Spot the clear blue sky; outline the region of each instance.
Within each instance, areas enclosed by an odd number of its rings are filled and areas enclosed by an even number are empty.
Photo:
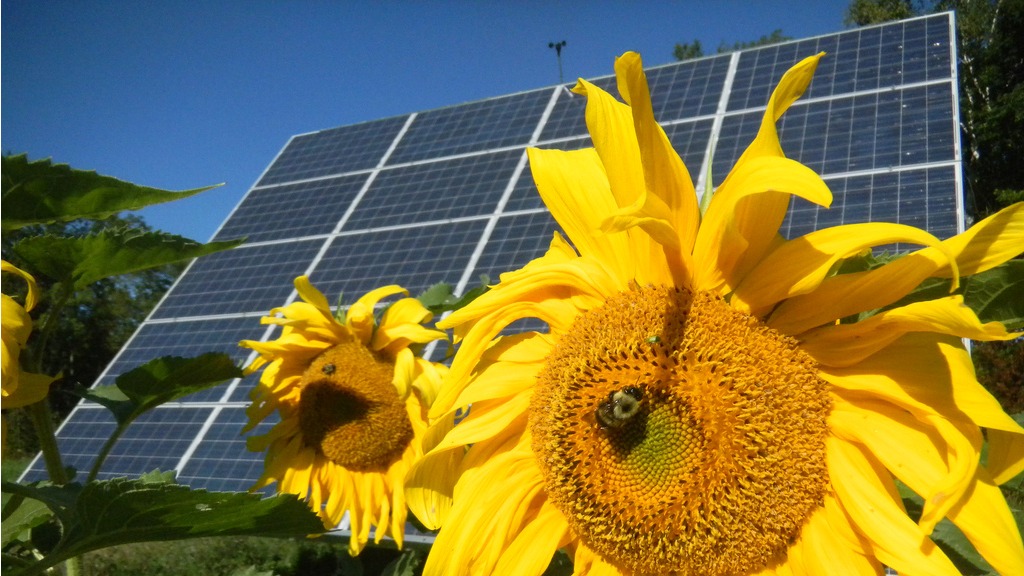
[[[699,39],[709,53],[723,43],[754,39],[778,29],[795,39],[840,31],[847,0],[791,2],[775,1],[540,1],[358,2],[304,0],[102,1],[6,0],[1,5],[2,150],[6,153],[23,153],[155,187],[184,189],[222,182],[226,185],[196,197],[143,211],[144,218],[157,228],[206,242],[292,135],[557,84],[558,63],[549,42],[566,40],[562,55],[565,80],[611,74],[614,57],[627,49],[641,52],[646,66],[671,62],[674,43]]]

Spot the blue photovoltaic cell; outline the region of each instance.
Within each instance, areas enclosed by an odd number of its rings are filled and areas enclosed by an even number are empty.
[[[394,168],[381,171],[343,229],[348,231],[440,220],[493,213],[524,152],[520,149],[491,154],[484,154]]]
[[[730,55],[703,58],[683,63],[653,68],[646,73],[651,94],[652,106],[655,117],[660,122],[666,122],[678,119],[712,115],[716,112],[729,65]]]
[[[493,281],[544,254],[558,225],[540,200],[528,165],[516,176],[526,146],[572,151],[592,145],[585,123],[586,98],[570,93],[568,84],[294,136],[218,231],[217,239],[248,236],[246,246],[204,258],[192,264],[100,380],[109,385],[117,375],[159,356],[223,352],[242,365],[251,355],[236,342],[265,337],[260,316],[290,301],[295,276],[305,273],[333,304],[341,294],[347,303],[384,284],[401,284],[414,295],[439,282],[475,287],[483,273]],[[711,185],[720,184],[758,130],[771,91],[788,68],[806,56],[825,51],[810,88],[777,124],[784,152],[822,175],[835,197],[829,210],[794,198],[780,232],[789,239],[834,225],[864,222],[895,222],[914,225],[945,239],[958,231],[960,188],[951,14],[942,14],[649,68],[647,75],[654,113],[696,183],[711,139],[715,138]],[[148,413],[118,442],[102,478],[178,467],[181,481],[210,490],[247,490],[262,472],[262,455],[245,451],[245,410],[258,373],[181,399],[182,403]],[[69,464],[85,471],[115,425],[107,410],[89,403],[76,410],[58,435]],[[504,334],[547,329],[543,322],[528,317],[504,329]],[[591,82],[618,98],[615,77],[594,78]],[[41,460],[32,464],[29,479],[43,478]],[[443,360],[446,346],[433,347],[431,359]],[[252,433],[264,433],[275,421],[273,416]],[[882,249],[905,250],[914,246],[893,245]]]
[[[173,470],[211,412],[211,408],[163,407],[145,413],[130,425],[112,448],[98,476],[99,479],[138,475],[156,470]],[[57,438],[64,465],[74,468],[81,475],[76,479],[83,480],[91,468],[100,448],[115,428],[113,416],[106,409],[95,407],[83,407],[75,411],[74,416],[63,426]],[[45,478],[42,460],[36,459],[26,476],[26,480],[31,481]]]
[[[244,407],[225,407],[217,416],[203,440],[179,475],[179,481],[190,485],[194,488],[218,491],[245,491],[252,487],[262,472],[264,455],[248,451],[246,447],[246,437],[254,435],[263,435],[279,420],[275,412],[244,436],[241,432],[248,422]]]
[[[258,182],[258,186],[341,174],[346,172],[372,169],[377,166],[407,120],[406,116],[380,120],[336,128],[294,137]]]
[[[346,301],[352,301],[367,292],[385,284],[399,284],[414,295],[439,282],[457,283],[486,224],[485,219],[460,223],[411,227],[341,236],[336,239],[318,264],[310,279],[333,303],[339,294],[344,294]]]
[[[548,211],[500,217],[474,270],[474,279],[485,273],[493,283],[497,282],[500,274],[519,269],[533,259],[542,256],[548,248],[555,231],[562,232]]]
[[[232,318],[144,324],[137,332],[130,343],[107,369],[105,375],[99,380],[99,384],[113,384],[117,376],[159,357],[168,356],[193,357],[212,352],[226,353],[238,364],[243,364],[251,351],[238,347],[238,341],[244,339],[260,339],[267,327],[260,324],[259,317]],[[226,387],[221,385],[187,396],[187,401],[215,401],[225,395]]]
[[[249,243],[326,234],[332,232],[349,206],[369,177],[369,173],[311,181],[300,183],[253,189],[213,238],[220,241],[244,236]]]
[[[833,195],[833,204],[829,210],[795,197],[791,200],[789,212],[780,231],[785,237],[793,238],[814,230],[838,225],[862,222],[895,222],[925,229],[940,238],[947,238],[957,233],[956,200],[956,173],[952,166],[879,173],[844,178],[825,179]]]
[[[916,87],[806,103],[798,103],[791,107],[778,125],[784,153],[823,175],[865,170],[882,169],[952,159],[956,124],[952,115],[952,96],[948,84]],[[744,150],[754,140],[764,111],[725,116],[717,145],[713,173],[724,177]]]
[[[675,151],[679,154],[690,173],[692,179],[696,180],[698,171],[701,167],[709,141],[713,123],[712,119],[693,122],[687,122],[671,125],[664,128],[667,135]]]
[[[419,113],[387,162],[389,165],[497,148],[527,144],[534,131],[550,98],[549,89],[528,92]]]
[[[560,89],[555,103],[541,133],[540,141],[556,140],[584,135],[588,135],[584,114],[586,102],[586,98],[570,91],[568,86],[563,89]],[[593,84],[613,95],[617,95],[616,84],[614,77],[604,77],[591,80]]]
[[[292,279],[303,274],[322,245],[322,240],[262,245],[236,248],[199,259],[178,282],[153,314],[154,319],[249,312],[265,312],[283,303],[293,289]]]
[[[883,27],[867,27],[838,34],[744,51],[741,55],[728,105],[729,111],[763,107],[784,72],[797,62],[820,52],[826,52],[804,97],[809,99],[935,80],[948,80],[951,75],[949,20],[944,16],[939,18],[921,19],[893,23]]]

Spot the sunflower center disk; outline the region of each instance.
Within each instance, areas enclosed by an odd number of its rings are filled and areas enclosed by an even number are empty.
[[[831,406],[826,385],[817,375],[815,363],[789,338],[734,310],[718,296],[669,287],[646,287],[620,293],[600,307],[581,315],[558,343],[540,375],[530,410],[530,427],[548,492],[581,539],[608,561],[636,573],[726,574],[754,572],[782,556],[814,509],[822,504],[827,482],[825,454],[826,420]]]
[[[299,404],[299,423],[304,441],[335,463],[348,469],[362,472],[383,471],[400,458],[413,437],[413,430],[403,401],[392,384],[394,367],[391,362],[376,355],[355,339],[336,345],[320,354],[303,373],[301,398]]]

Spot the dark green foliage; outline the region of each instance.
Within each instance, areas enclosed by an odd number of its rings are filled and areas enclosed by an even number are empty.
[[[776,29],[770,33],[752,41],[739,41],[729,44],[723,41],[718,46],[717,53],[721,54],[761,46],[774,44],[793,39],[783,33],[781,29]],[[690,43],[676,44],[674,48],[673,55],[676,60],[681,61],[688,60],[701,57],[705,55],[700,41],[695,39]]]
[[[1024,0],[946,0],[937,4],[936,9],[956,9],[959,36],[960,84],[964,154],[971,206],[978,220],[1013,202],[1024,199],[1024,140],[1024,66]]]
[[[33,545],[48,555],[43,560],[11,574],[37,574],[46,567],[100,548],[135,542],[238,535],[285,536],[320,533],[323,528],[320,520],[305,504],[290,493],[262,499],[259,494],[209,492],[174,483],[172,473],[153,472],[137,479],[120,478],[111,480],[59,486],[42,483],[28,485],[4,484],[4,492],[44,503],[60,522],[60,528],[47,543],[37,538],[38,528],[54,525],[45,523],[37,515],[31,517]],[[19,555],[10,553],[5,545],[4,562],[19,560]],[[24,526],[13,529],[5,526],[5,539],[9,531],[17,535],[24,530]]]
[[[996,342],[973,342],[972,347],[972,354],[979,381],[995,396],[1006,411],[1011,414],[1024,412],[1024,340],[1019,339],[1014,341]]]
[[[922,9],[909,0],[853,0],[848,7],[844,19],[844,25],[862,26],[909,18],[920,13]]]
[[[80,289],[70,297],[50,335],[49,342],[40,359],[41,371],[50,374],[63,373],[64,379],[56,383],[49,400],[57,420],[61,420],[80,399],[67,391],[91,385],[184,268],[184,261],[165,265],[115,277],[105,278]],[[25,227],[3,235],[3,258],[18,267],[35,273],[28,264],[14,253],[12,247],[25,239],[40,235],[80,237],[96,234],[108,229],[131,229],[148,232],[150,227],[137,215],[128,214],[103,220],[84,220],[41,226]],[[37,452],[38,448],[29,418],[21,409],[7,412],[8,434],[5,456]],[[45,297],[31,314],[38,322],[46,318],[54,302]],[[37,273],[36,278],[43,293],[50,294],[59,283],[55,280]],[[20,298],[24,291],[23,283],[4,284],[6,294],[10,288],[16,288]],[[34,333],[30,345],[39,335]]]
[[[83,558],[85,571],[91,576],[225,576],[248,574],[252,576],[268,573],[278,576],[300,576],[298,565],[300,556],[327,555],[337,556],[341,551],[339,546],[320,541],[306,541],[250,537],[223,537],[170,542],[151,542],[114,547],[86,554]]]
[[[701,57],[705,55],[700,41],[695,39],[690,43],[676,44],[673,53],[675,59],[679,61],[683,61]]]

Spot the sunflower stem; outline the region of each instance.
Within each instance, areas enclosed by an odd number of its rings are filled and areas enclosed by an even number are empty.
[[[29,411],[48,473],[51,481],[58,485],[67,484],[70,480],[64,467],[56,440],[54,427],[50,408],[46,398],[31,405]]]

